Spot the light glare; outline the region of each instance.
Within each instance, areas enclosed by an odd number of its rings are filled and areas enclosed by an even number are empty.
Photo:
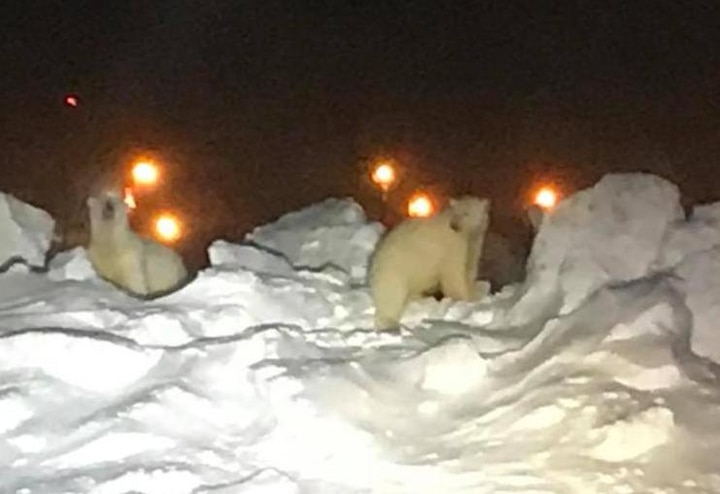
[[[68,106],[75,108],[77,108],[79,104],[79,99],[76,95],[72,94],[67,94],[64,99],[64,103]]]
[[[384,190],[388,190],[392,185],[395,181],[396,177],[396,172],[392,165],[385,163],[380,163],[375,167],[371,176],[372,180],[376,184]]]
[[[557,194],[552,188],[548,187],[542,187],[537,193],[535,197],[534,203],[538,206],[544,209],[549,209],[555,206],[557,202]]]
[[[133,179],[136,184],[143,185],[152,185],[157,182],[159,174],[157,166],[153,163],[149,161],[139,161],[134,166],[132,172]]]
[[[407,212],[410,217],[430,217],[435,211],[435,207],[430,197],[425,193],[420,192],[412,196],[408,203],[408,207]]]
[[[127,206],[129,210],[134,210],[137,206],[135,198],[131,188],[130,187],[126,187],[124,191],[124,202]]]
[[[165,213],[158,217],[155,223],[155,231],[160,240],[168,242],[173,242],[179,239],[181,235],[181,228],[179,220],[175,216]]]

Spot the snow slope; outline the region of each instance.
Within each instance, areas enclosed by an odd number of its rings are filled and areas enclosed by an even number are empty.
[[[719,338],[713,324],[720,294],[717,281],[720,205],[700,206],[688,220],[681,212],[676,186],[644,174],[608,175],[596,185],[566,200],[542,225],[532,251],[527,281],[476,304],[425,299],[410,306],[403,335],[371,332],[372,310],[363,279],[366,259],[381,232],[352,200],[330,199],[256,230],[242,246],[217,240],[209,249],[213,265],[179,292],[153,301],[134,300],[94,277],[81,248],[55,257],[47,274],[14,269],[0,275],[0,493],[456,493],[720,493],[720,388],[718,384]]]

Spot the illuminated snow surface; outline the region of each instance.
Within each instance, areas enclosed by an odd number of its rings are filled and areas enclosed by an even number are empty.
[[[401,336],[371,332],[372,308],[363,280],[366,260],[381,231],[353,201],[332,199],[291,214],[252,233],[244,246],[218,241],[209,248],[213,265],[180,291],[155,301],[134,300],[94,277],[81,249],[57,255],[48,274],[14,267],[0,276],[0,493],[182,494],[187,493],[599,493],[720,493],[720,392],[716,361],[720,361],[720,205],[703,205],[686,221],[674,185],[647,174],[608,175],[595,186],[566,200],[544,221],[532,250],[527,282],[475,304],[425,299],[410,305]]]

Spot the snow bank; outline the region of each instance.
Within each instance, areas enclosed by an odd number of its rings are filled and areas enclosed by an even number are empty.
[[[19,200],[10,194],[0,193],[0,269],[1,269],[16,261],[22,261],[31,266],[40,267],[45,266],[45,257],[53,237],[55,222],[47,212]]]
[[[510,316],[514,324],[521,324],[542,316],[543,311],[553,312],[558,306],[560,313],[567,313],[578,307],[587,296],[608,282],[624,282],[638,279],[650,273],[655,264],[664,241],[674,225],[684,218],[677,187],[661,178],[649,174],[633,173],[605,175],[594,187],[581,191],[561,202],[555,211],[542,222],[534,242],[528,263],[525,295]]]
[[[48,267],[48,276],[54,280],[85,280],[93,278],[97,278],[97,275],[92,267],[91,263],[87,256],[87,252],[84,247],[79,246],[69,250],[59,252],[49,260]]]
[[[693,315],[693,328],[690,341],[692,350],[698,355],[709,358],[720,364],[720,328],[717,323],[720,319],[720,252],[716,249],[702,252],[689,256],[680,264],[676,267],[675,272],[679,277],[677,284],[684,294],[686,303]]]
[[[720,250],[720,203],[696,206],[688,221],[677,222],[661,249],[656,265],[657,270],[671,270],[679,278],[676,283],[680,291],[684,293],[686,302],[693,314],[693,330],[691,336],[691,347],[696,354],[720,363],[720,332],[717,325],[720,315]]]
[[[216,240],[208,247],[208,258],[212,266],[227,269],[244,269],[256,272],[291,277],[295,275],[295,271],[289,260],[279,253],[263,249],[255,245],[243,244],[236,244],[222,240]]]
[[[283,255],[294,269],[321,270],[327,268],[338,269],[348,274],[355,281],[364,280],[369,256],[383,231],[382,225],[378,223],[368,223],[362,207],[351,199],[339,199],[331,198],[324,201],[285,215],[273,223],[257,228],[247,235],[245,240],[271,252]],[[249,262],[246,256],[248,251],[239,251],[237,262],[244,265]],[[216,252],[213,254],[217,258],[220,254]]]
[[[137,300],[83,277],[79,251],[55,260],[56,280],[38,273],[13,273],[0,277],[0,417],[0,491],[40,494],[62,492],[150,493],[249,492],[320,492],[407,494],[533,492],[645,492],[668,493],[720,492],[720,436],[715,425],[720,421],[720,367],[697,356],[699,346],[719,348],[712,324],[717,299],[714,208],[699,209],[688,222],[681,215],[675,186],[648,174],[611,175],[569,199],[543,221],[533,250],[529,277],[518,296],[497,296],[478,303],[426,300],[414,302],[407,315],[408,332],[387,335],[370,330],[372,318],[367,289],[347,282],[363,269],[380,229],[367,221],[352,200],[328,200],[255,230],[244,245],[215,242],[210,250],[213,265],[182,290],[156,301]]]
[[[688,336],[693,353],[720,363],[719,333],[715,322],[720,318],[720,280],[720,204],[700,205],[686,219],[679,200],[679,192],[676,186],[656,176],[638,173],[607,175],[593,187],[582,191],[562,202],[554,212],[546,217],[537,235],[527,267],[528,276],[520,299],[497,324],[540,327],[557,314],[569,314],[579,307],[600,288],[626,283],[661,273],[669,274],[693,317],[693,324]]]
[[[656,270],[669,269],[677,265],[684,259],[695,254],[710,250],[720,244],[720,203],[701,205],[694,208],[688,220],[677,220],[661,247],[656,263]]]

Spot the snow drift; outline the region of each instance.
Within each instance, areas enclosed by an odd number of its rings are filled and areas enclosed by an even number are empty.
[[[0,272],[14,262],[22,262],[33,267],[42,267],[45,263],[45,257],[53,237],[55,222],[48,213],[21,201],[9,194],[0,193]]]
[[[381,231],[352,200],[332,199],[288,215],[253,232],[241,246],[218,241],[209,248],[212,265],[180,291],[157,300],[139,301],[120,293],[86,270],[81,249],[56,258],[49,274],[8,272],[0,276],[0,435],[0,491],[30,493],[87,492],[98,493],[301,492],[324,493],[614,493],[635,492],[680,493],[720,491],[720,446],[717,367],[719,342],[711,323],[719,293],[716,278],[720,210],[713,205],[699,207],[685,220],[675,185],[646,174],[611,175],[563,202],[542,224],[530,257],[527,281],[476,304],[426,299],[412,304],[405,321],[410,330],[400,335],[373,333],[370,300],[362,281],[367,258]]]

